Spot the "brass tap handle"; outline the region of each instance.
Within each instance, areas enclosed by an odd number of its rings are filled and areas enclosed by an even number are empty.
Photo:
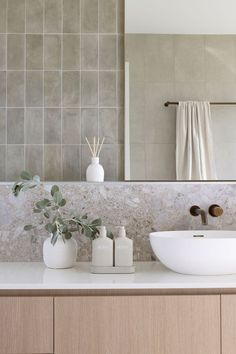
[[[213,217],[217,217],[221,216],[224,212],[223,208],[222,208],[218,205],[216,204],[214,204],[210,206],[209,209],[209,214]]]

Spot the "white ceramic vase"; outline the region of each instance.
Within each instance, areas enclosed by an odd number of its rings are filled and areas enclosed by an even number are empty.
[[[52,245],[51,241],[51,237],[47,238],[44,242],[43,247],[43,257],[45,265],[49,268],[57,269],[61,269],[70,268],[74,266],[76,262],[77,254],[77,245],[76,241],[72,238],[64,242],[61,236],[59,236],[54,246]]]
[[[88,167],[86,173],[86,180],[89,182],[103,182],[104,180],[104,170],[102,166],[102,165],[99,164],[99,157],[92,157],[91,159],[91,163]]]

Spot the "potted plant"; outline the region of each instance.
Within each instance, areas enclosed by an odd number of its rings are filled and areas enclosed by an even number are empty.
[[[93,240],[99,232],[98,227],[102,224],[101,219],[89,220],[87,214],[80,216],[75,214],[70,210],[66,208],[66,201],[57,185],[53,185],[48,198],[44,198],[34,202],[33,213],[42,215],[45,219],[45,228],[49,234],[49,237],[44,241],[43,248],[43,256],[46,266],[50,268],[70,268],[75,264],[77,256],[77,244],[72,235],[76,232],[80,232]],[[43,186],[38,175],[33,176],[30,172],[24,171],[20,174],[20,179],[13,185],[13,193],[16,197],[21,193],[32,189],[36,187]],[[24,225],[24,229],[28,231],[36,228],[36,225]]]

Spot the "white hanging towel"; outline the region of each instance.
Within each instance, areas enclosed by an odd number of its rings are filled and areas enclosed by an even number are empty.
[[[210,103],[208,102],[179,102],[177,110],[176,135],[176,176],[177,180],[217,180],[213,146],[212,125]]]

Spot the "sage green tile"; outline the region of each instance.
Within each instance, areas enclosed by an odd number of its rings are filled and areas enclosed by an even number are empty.
[[[47,70],[60,70],[61,68],[61,35],[45,35],[44,38],[44,69]]]
[[[98,31],[98,0],[81,0],[81,7],[82,11],[81,15],[82,17],[81,21],[82,33],[97,33]]]
[[[6,33],[7,23],[7,0],[0,0],[0,10],[1,8],[0,15],[0,33]]]
[[[62,0],[45,0],[45,19],[44,32],[47,33],[61,33],[62,31]]]
[[[92,140],[94,136],[98,136],[98,109],[88,108],[83,108],[81,111],[81,140],[83,144],[86,144],[86,140],[85,137],[87,137],[89,141],[93,141]]]
[[[81,145],[81,179],[82,181],[86,181],[86,172],[87,168],[91,162],[91,153],[89,149],[88,145]]]
[[[6,144],[6,109],[4,108],[0,108],[0,144]]]
[[[43,109],[41,108],[27,108],[25,114],[25,143],[28,144],[43,144]]]
[[[118,0],[100,0],[99,3],[99,32],[104,33],[116,33],[116,1]]]
[[[98,35],[82,35],[81,38],[81,61],[82,69],[89,69],[89,70],[98,68]]]
[[[42,107],[43,103],[43,72],[41,71],[27,71],[26,74],[26,106],[29,107]]]
[[[80,31],[80,0],[63,0],[63,32],[66,33],[79,33]]]
[[[67,108],[79,107],[80,103],[80,73],[77,71],[67,71],[63,72],[63,106]]]
[[[25,0],[8,0],[8,12],[7,10],[8,16],[8,22],[7,24],[9,33],[25,33]]]
[[[125,135],[124,128],[124,109],[122,108],[118,108],[117,111],[117,116],[118,114],[117,120],[118,118],[118,143],[120,144],[124,144],[124,133]]]
[[[133,180],[146,180],[146,171],[145,166],[146,162],[145,151],[145,144],[138,143],[136,144],[131,144],[130,147],[130,157],[131,155],[130,162],[130,179]]]
[[[4,34],[0,34],[0,70],[5,70],[6,68],[6,35]]]
[[[63,181],[80,181],[81,177],[80,173],[81,169],[81,159],[80,146],[78,145],[63,145],[62,148],[62,171]]]
[[[117,141],[117,130],[118,126],[117,117],[117,111],[114,107],[114,109],[100,109],[99,112],[99,135],[102,140],[103,136],[105,139],[104,143],[107,144],[115,144]]]
[[[18,108],[20,109],[13,109],[9,108],[8,110],[7,108],[7,144],[24,144],[24,109]]]
[[[6,72],[4,71],[0,71],[0,107],[6,107]]]
[[[8,145],[7,148],[7,154],[6,161],[7,159],[6,168],[6,180],[9,181],[16,181],[17,177],[18,179],[20,174],[24,168],[24,146],[22,145]]]
[[[61,175],[61,170],[62,172],[61,165],[61,146],[59,145],[45,145],[44,148],[44,180],[47,181],[60,181],[62,176]]]
[[[98,72],[94,71],[84,71],[83,73],[82,71],[81,82],[82,106],[85,107],[96,107],[98,104]]]
[[[100,84],[99,99],[100,106],[109,107],[115,107],[116,105],[116,73],[114,72],[100,72],[99,75]]]
[[[2,145],[0,145],[0,181],[6,181],[6,146]]]
[[[44,103],[45,107],[60,107],[61,105],[61,72],[57,71],[48,71],[44,73]]]
[[[26,69],[31,70],[39,69],[43,69],[43,35],[36,35],[32,34],[34,35],[27,35],[26,38]]]
[[[7,36],[7,68],[13,70],[18,69],[16,70],[23,69],[24,69],[25,53],[25,42],[24,35],[12,34]]]
[[[123,34],[125,33],[124,28],[125,10],[125,0],[117,0],[117,32]]]
[[[80,134],[81,136],[81,129],[80,114],[80,110],[77,108],[73,109],[69,108],[67,109],[63,109],[62,131],[62,144],[80,144],[81,139]]]
[[[43,176],[43,145],[29,145],[25,146],[25,169],[35,175]]]
[[[61,144],[61,110],[56,108],[49,108],[44,110],[44,144]]]
[[[104,169],[105,174],[104,175],[104,180],[107,181],[113,181],[117,180],[117,160],[118,156],[117,151],[117,147],[116,145],[112,145],[106,144],[108,145],[104,145],[101,151],[100,156],[100,162],[102,165]]]
[[[7,74],[7,106],[10,107],[24,107],[24,103],[25,97],[24,93],[25,93],[24,72],[22,71],[8,71]]]
[[[66,70],[75,70],[80,68],[80,35],[73,34],[73,35],[64,34],[63,37],[63,69]]]
[[[117,45],[118,50],[118,54],[117,65],[120,70],[124,70],[124,60],[125,62],[124,55],[124,37],[123,35],[119,35],[117,41],[118,39],[118,47]]]
[[[117,162],[117,180],[120,181],[124,181],[125,179],[125,175],[124,171],[125,165],[124,146],[125,145],[121,144],[117,146],[118,153]]]
[[[26,32],[29,33],[43,33],[43,16],[44,0],[26,0]]]
[[[124,95],[125,91],[124,78],[125,74],[124,71],[118,71],[117,74],[117,106],[120,107],[124,107]]]
[[[99,38],[99,65],[100,69],[105,70],[109,70],[116,69],[116,68],[117,61],[116,63],[117,56],[117,36],[113,35],[100,35]]]

